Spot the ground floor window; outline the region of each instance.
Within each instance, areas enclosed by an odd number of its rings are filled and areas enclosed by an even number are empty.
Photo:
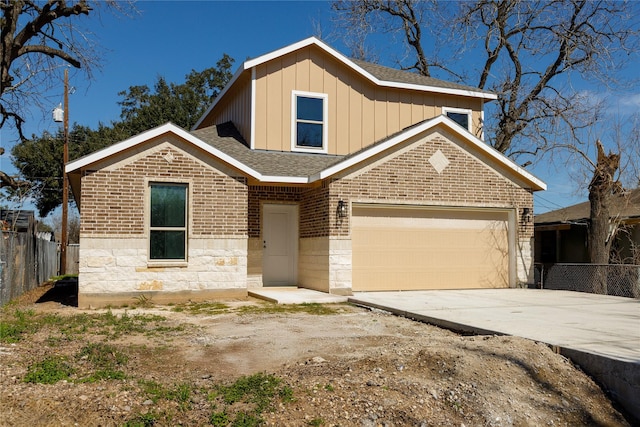
[[[150,187],[149,258],[153,260],[186,260],[187,234],[187,196],[188,186],[184,184],[158,183],[151,183]]]

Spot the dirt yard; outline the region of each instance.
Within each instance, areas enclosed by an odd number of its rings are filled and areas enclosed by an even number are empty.
[[[126,308],[85,311],[42,298],[51,287],[44,287],[3,308],[0,347],[0,426],[130,426],[199,425],[350,426],[623,426],[629,424],[595,383],[563,356],[553,353],[546,345],[514,337],[466,336],[385,313],[347,305],[282,307],[253,300],[157,307],[145,300]]]

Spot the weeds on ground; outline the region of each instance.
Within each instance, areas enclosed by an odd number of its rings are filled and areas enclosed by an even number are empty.
[[[0,319],[0,342],[9,343],[15,343],[21,340],[25,334],[34,332],[38,329],[38,325],[35,319],[35,312],[32,310],[25,310],[15,309],[12,314],[9,313],[10,309],[6,308],[2,312],[2,316]]]
[[[153,427],[156,423],[163,416],[150,412],[149,413],[137,415],[134,419],[128,421],[123,424],[122,427]]]
[[[169,387],[163,385],[155,381],[143,380],[139,380],[138,383],[145,394],[155,403],[162,399],[169,401],[175,401],[181,410],[187,410],[190,406],[190,401],[193,390],[193,388],[190,384],[184,383],[177,384]]]
[[[212,424],[220,426],[228,425],[230,421],[232,426],[256,426],[262,423],[262,413],[275,408],[275,403],[279,401],[286,403],[293,401],[293,392],[291,388],[282,384],[282,380],[273,375],[258,373],[253,375],[241,377],[231,385],[223,385],[216,387],[215,391],[209,395],[213,402],[214,411],[209,419]],[[222,410],[218,410],[218,406],[222,406]],[[233,410],[237,407],[243,409]]]
[[[124,366],[128,360],[127,355],[113,346],[105,343],[91,343],[84,346],[76,355],[76,359],[80,361],[85,361],[91,365],[95,370],[87,376],[77,381],[80,382],[96,382],[102,380],[118,380],[125,379],[126,375],[119,368]]]
[[[33,310],[22,310],[16,309],[13,313],[4,309],[0,325],[0,342],[14,343],[23,339],[26,334],[35,333],[43,328],[49,328],[53,331],[48,341],[55,345],[58,340],[76,340],[84,334],[102,335],[109,340],[136,333],[143,333],[148,336],[164,336],[169,332],[179,332],[185,329],[185,325],[175,326],[167,326],[162,324],[168,319],[159,315],[147,314],[137,314],[131,315],[125,311],[122,315],[115,315],[111,310],[101,313],[89,314],[83,313],[67,316],[62,316],[58,314],[35,314]]]
[[[33,363],[28,367],[27,372],[23,379],[24,382],[31,383],[53,384],[59,381],[67,380],[79,383],[96,382],[102,380],[118,380],[125,379],[126,375],[119,368],[124,366],[128,359],[123,352],[111,345],[102,343],[90,343],[81,348],[74,359],[58,355],[51,355],[38,362]]]
[[[29,383],[55,384],[59,381],[69,379],[75,370],[71,365],[66,357],[59,356],[50,356],[39,362],[30,365],[23,381]]]
[[[281,304],[263,303],[265,304],[243,306],[238,308],[236,311],[240,314],[279,314],[304,313],[314,315],[325,315],[338,314],[341,304],[322,304],[314,303],[292,304]]]
[[[323,304],[313,303],[291,304],[278,304],[263,302],[253,305],[246,305],[235,308],[232,308],[225,304],[220,302],[190,302],[172,306],[171,311],[178,312],[183,312],[196,315],[215,315],[225,313],[237,313],[241,315],[248,314],[279,314],[302,313],[317,315],[329,315],[338,313],[340,309],[341,304]]]
[[[188,302],[190,303],[179,304],[172,307],[170,311],[179,312],[186,312],[190,314],[201,315],[211,315],[220,314],[229,311],[229,306],[223,303],[219,302]]]

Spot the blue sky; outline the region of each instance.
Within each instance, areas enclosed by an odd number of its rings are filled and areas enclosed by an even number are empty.
[[[235,59],[234,70],[244,59],[257,56],[290,44],[321,31],[325,38],[331,30],[330,2],[316,1],[240,1],[230,2],[208,1],[141,1],[137,4],[140,14],[131,18],[113,16],[107,13],[86,18],[84,24],[91,28],[99,45],[105,49],[102,70],[95,73],[95,80],[88,83],[83,72],[70,69],[70,84],[76,90],[69,98],[69,122],[94,127],[100,122],[107,123],[119,119],[118,93],[134,85],[153,85],[158,76],[164,76],[168,82],[182,83],[186,74],[193,69],[198,71],[213,66],[225,52]],[[528,169],[548,184],[548,191],[535,194],[536,213],[542,212],[586,200],[586,191],[576,191],[577,185],[571,177],[581,172],[579,168],[566,167],[556,168],[541,164]],[[46,130],[53,132],[59,127],[51,119],[51,111],[33,111],[26,127],[26,134],[39,134]],[[8,152],[17,139],[15,132],[5,126],[0,132],[0,143]],[[0,170],[15,174],[7,153],[0,158]],[[59,93],[49,93],[47,99],[51,101],[51,110],[63,100],[61,81]],[[629,94],[628,101],[633,108],[640,111],[640,89],[634,94]],[[348,53],[343,45],[335,38],[329,38],[329,43],[338,50]],[[377,46],[381,52],[394,46]]]

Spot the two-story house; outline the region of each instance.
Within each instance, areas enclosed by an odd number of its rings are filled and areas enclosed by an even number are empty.
[[[79,306],[127,303],[143,293],[159,301],[245,296],[251,287],[293,285],[346,296],[355,291],[513,287],[532,282],[533,192],[546,188],[544,183],[483,142],[483,105],[497,97],[485,91],[350,59],[314,37],[244,62],[222,92],[190,132],[169,123],[69,163],[66,168],[81,215]]]

